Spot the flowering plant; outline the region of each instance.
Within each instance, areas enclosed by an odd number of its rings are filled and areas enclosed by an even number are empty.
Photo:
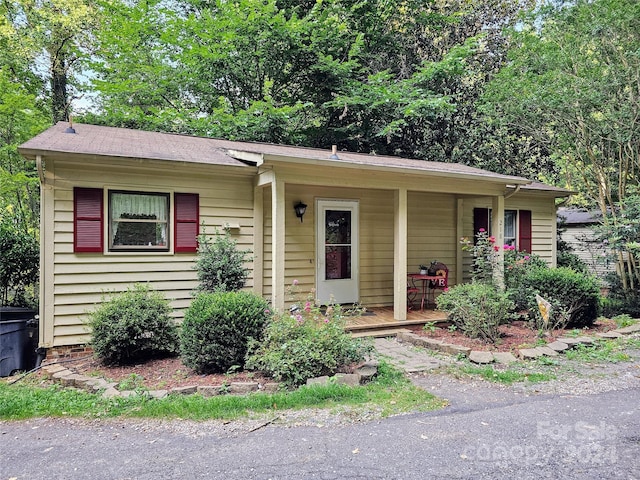
[[[480,228],[476,236],[476,242],[475,244],[466,237],[462,237],[460,241],[463,251],[470,251],[473,255],[473,259],[472,280],[478,282],[493,283],[493,272],[498,260],[497,252],[501,249],[495,243],[495,237],[489,235],[485,228]]]
[[[263,343],[254,342],[251,346],[246,366],[265,372],[277,380],[291,386],[303,384],[309,378],[332,374],[354,363],[362,361],[372,350],[371,344],[361,339],[353,339],[345,329],[347,315],[357,315],[364,310],[358,307],[347,311],[341,305],[332,303],[325,307],[317,303],[314,298],[315,294],[313,290],[302,300],[298,294],[297,287],[298,282],[294,280],[288,291],[293,300],[297,300],[288,311],[274,315],[266,327]]]

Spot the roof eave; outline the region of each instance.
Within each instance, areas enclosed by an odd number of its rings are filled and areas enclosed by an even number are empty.
[[[482,180],[491,183],[518,185],[525,185],[531,183],[531,181],[522,177],[508,176],[497,174],[495,176],[470,173],[432,170],[398,166],[373,165],[362,163],[357,163],[327,159],[311,158],[304,158],[304,163],[300,162],[301,158],[284,155],[270,154],[263,154],[264,163],[270,161],[291,163],[295,163],[299,165],[311,165],[344,168],[348,169],[359,168],[372,171],[401,174],[418,174],[426,176],[433,176],[451,178],[475,180]]]

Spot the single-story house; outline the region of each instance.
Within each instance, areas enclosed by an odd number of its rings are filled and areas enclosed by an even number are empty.
[[[602,212],[573,207],[559,207],[558,212],[558,222],[561,226],[560,233],[561,239],[569,245],[573,251],[587,266],[590,272],[596,275],[603,280],[607,274],[616,272],[616,263],[612,259],[613,253],[607,242],[600,239],[597,230],[603,221]]]
[[[518,177],[502,175],[464,165],[280,145],[232,141],[91,125],[59,123],[20,146],[20,153],[37,164],[41,185],[41,246],[40,347],[63,350],[89,341],[85,318],[107,292],[121,291],[137,282],[147,282],[170,298],[178,320],[189,305],[198,280],[194,267],[198,233],[213,234],[216,229],[228,229],[240,248],[253,250],[247,287],[268,298],[276,309],[287,308],[286,287],[296,280],[302,292],[314,291],[318,301],[357,302],[367,307],[392,306],[394,318],[401,321],[407,314],[407,273],[416,271],[419,265],[436,259],[449,267],[449,286],[469,279],[470,255],[460,249],[460,237],[471,237],[480,226],[490,227],[500,246],[506,242],[541,256],[553,267],[556,261],[556,199],[571,192]]]

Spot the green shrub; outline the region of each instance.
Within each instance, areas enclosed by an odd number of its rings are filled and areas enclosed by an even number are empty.
[[[482,282],[474,282],[467,284],[457,285],[442,293],[436,300],[438,309],[447,312],[450,320],[458,329],[471,338],[477,338],[494,343],[500,337],[499,326],[509,321],[514,307],[513,303],[505,293],[498,291],[494,285]]]
[[[339,306],[328,306],[324,312],[309,299],[303,307],[292,312],[274,316],[267,325],[263,342],[252,342],[246,365],[249,368],[261,371],[271,376],[276,380],[290,386],[302,385],[307,379],[325,375],[332,375],[344,367],[363,360],[366,355],[371,352],[371,346],[366,341],[352,338],[345,330],[344,313]]]
[[[591,275],[583,274],[567,267],[551,269],[537,269],[528,273],[523,281],[524,288],[536,293],[552,304],[549,323],[552,328],[579,328],[591,326],[598,316],[599,311],[600,289],[597,279]],[[536,328],[544,328],[535,297],[527,299],[530,316],[534,321]]]
[[[248,259],[249,251],[238,250],[236,242],[230,237],[228,231],[221,235],[217,231],[213,242],[205,235],[199,236],[198,256],[196,262],[196,267],[200,283],[199,290],[209,292],[238,291],[244,287],[248,273],[245,263]]]
[[[535,292],[525,286],[524,280],[528,273],[539,268],[549,268],[543,259],[536,255],[509,249],[504,251],[504,271],[505,289],[510,299],[514,302],[516,311],[524,310],[528,308],[530,298],[535,298]]]
[[[27,306],[31,307],[37,304],[37,296],[35,286],[38,280],[39,272],[39,248],[37,238],[19,229],[8,216],[2,215],[0,219],[0,305],[7,306]]]
[[[181,331],[180,342],[182,359],[184,364],[200,373],[225,373],[232,367],[243,367],[249,341],[260,339],[267,319],[270,314],[267,302],[261,297],[249,292],[233,292],[199,293],[186,312]]]
[[[122,365],[158,357],[177,354],[178,348],[178,329],[173,319],[169,316],[171,309],[168,301],[158,292],[152,291],[148,286],[137,284],[135,286],[104,301],[96,310],[89,314],[90,325],[92,329],[92,345],[96,356],[106,365]]]

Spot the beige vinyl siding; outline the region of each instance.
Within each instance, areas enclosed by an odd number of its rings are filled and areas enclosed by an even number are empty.
[[[417,272],[420,264],[428,264],[432,261],[438,261],[446,264],[449,269],[449,284],[453,286],[456,282],[456,251],[459,246],[456,230],[456,197],[452,195],[415,192],[409,192],[408,197],[409,209],[408,216],[408,272]]]
[[[200,202],[200,220],[205,226],[205,232],[210,235],[227,224],[239,225],[240,229],[230,230],[240,249],[251,249],[253,242],[253,175],[241,176],[222,175],[212,169],[182,165],[179,174],[174,170],[158,168],[153,162],[142,162],[137,168],[74,163],[57,160],[47,162],[48,181],[55,179],[52,245],[45,246],[45,255],[54,257],[48,263],[53,266],[53,284],[44,286],[48,293],[45,297],[53,300],[51,329],[45,331],[44,346],[72,345],[86,343],[89,339],[85,322],[87,313],[95,308],[105,295],[125,290],[136,282],[147,283],[170,299],[175,317],[180,320],[191,301],[193,291],[197,284],[193,254],[177,254],[162,252],[137,252],[73,253],[73,187],[84,187],[138,191],[198,193]],[[105,220],[107,214],[105,196]],[[253,283],[250,277],[248,287]]]
[[[556,262],[556,214],[555,199],[550,197],[528,194],[524,193],[505,200],[505,210],[530,210],[532,214],[532,253],[538,255],[551,266],[555,266]],[[492,208],[492,198],[486,198],[464,198],[463,235],[471,240],[473,239],[473,208]],[[463,259],[463,281],[469,281],[472,261],[472,256],[470,252],[464,252]]]
[[[360,220],[360,243],[359,247],[360,263],[360,302],[367,306],[388,305],[393,303],[393,191],[297,185],[286,184],[286,215],[285,284],[290,287],[295,279],[299,283],[295,289],[303,298],[316,287],[316,277],[315,226],[316,222],[315,203],[316,199],[358,200]],[[264,292],[267,297],[271,294],[271,194],[268,186],[265,190],[264,204],[265,220],[265,265]],[[295,215],[293,207],[300,200],[308,206],[302,223]],[[288,295],[285,301],[289,302],[293,299]]]

